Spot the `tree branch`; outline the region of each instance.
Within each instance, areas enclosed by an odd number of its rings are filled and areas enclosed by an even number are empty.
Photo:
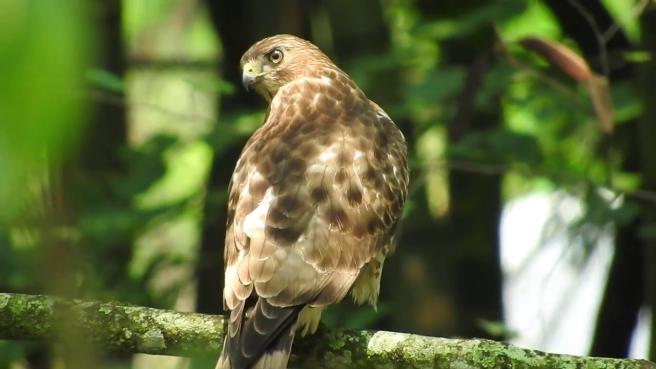
[[[120,304],[70,300],[38,295],[0,294],[0,339],[23,340],[49,340],[56,339],[58,327],[65,326],[81,329],[89,339],[107,350],[120,352],[191,356],[198,355],[218,355],[223,335],[223,317],[180,312]],[[298,340],[295,344],[291,365],[318,369],[341,368],[447,368],[451,369],[496,368],[551,368],[656,369],[656,364],[642,360],[627,360],[581,357],[545,353],[521,348],[493,341],[474,339],[469,340],[437,338],[402,333],[321,329],[316,335]]]

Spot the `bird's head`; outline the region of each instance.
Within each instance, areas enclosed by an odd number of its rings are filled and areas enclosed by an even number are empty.
[[[250,47],[243,55],[240,62],[244,87],[248,90],[253,89],[270,101],[279,89],[286,84],[313,71],[313,66],[320,66],[333,65],[329,58],[317,47],[308,41],[291,35],[276,35],[261,40]]]

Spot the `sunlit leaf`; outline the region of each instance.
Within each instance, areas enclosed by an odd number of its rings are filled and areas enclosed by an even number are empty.
[[[653,57],[649,52],[642,50],[635,50],[633,51],[627,51],[622,54],[623,57],[626,61],[634,63],[645,63],[651,61]]]

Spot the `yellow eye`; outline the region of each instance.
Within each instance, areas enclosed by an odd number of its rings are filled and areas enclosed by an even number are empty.
[[[269,53],[268,57],[269,61],[275,64],[277,64],[281,62],[283,58],[283,53],[279,49],[275,49]]]

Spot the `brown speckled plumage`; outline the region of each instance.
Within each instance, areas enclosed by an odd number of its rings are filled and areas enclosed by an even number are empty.
[[[380,107],[368,99],[360,89],[315,46],[294,36],[278,35],[257,42],[242,56],[242,67],[256,90],[270,102],[264,123],[251,137],[244,148],[233,175],[230,188],[225,246],[225,274],[224,305],[231,312],[226,343],[217,368],[248,369],[285,369],[297,324],[305,333],[314,331],[320,315],[319,307],[340,301],[352,287],[355,301],[375,304],[384,257],[392,247],[392,238],[404,205],[408,182],[405,141],[400,131]],[[281,52],[282,60],[271,56],[275,49]]]

